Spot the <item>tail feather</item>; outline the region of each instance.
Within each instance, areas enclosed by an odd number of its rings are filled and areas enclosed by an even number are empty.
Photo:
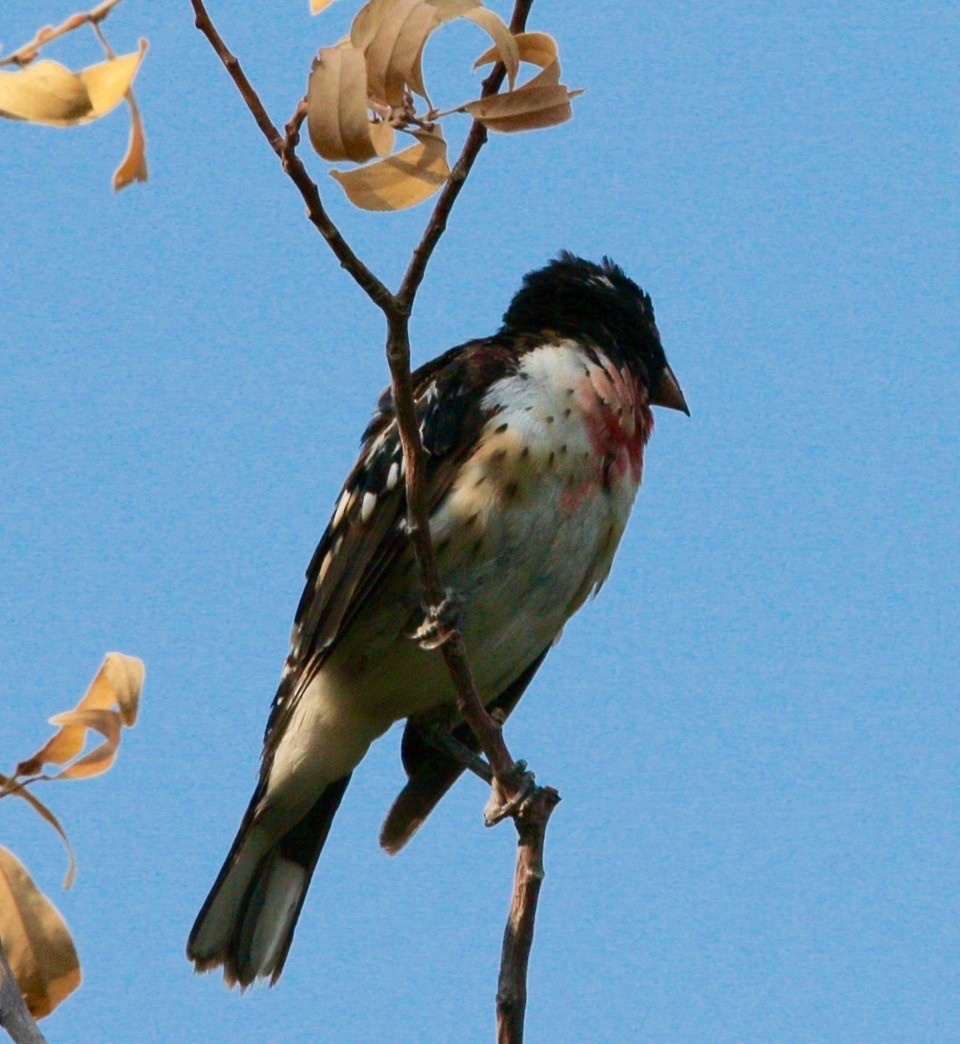
[[[278,839],[256,817],[259,794],[254,797],[229,854],[191,932],[186,953],[200,973],[221,966],[228,985],[249,986],[255,979],[269,976],[273,985],[281,974],[315,866],[351,776],[347,775],[327,786],[306,815]]]

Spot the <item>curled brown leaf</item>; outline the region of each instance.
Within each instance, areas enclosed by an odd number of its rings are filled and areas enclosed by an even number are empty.
[[[524,32],[514,37],[520,61],[539,66],[542,71],[520,88],[560,83],[560,66],[557,43],[553,37],[543,32]],[[474,62],[474,69],[501,59],[497,49],[491,47]]]
[[[49,808],[24,786],[11,777],[0,774],[0,798],[9,795],[17,796],[25,800],[60,836],[66,849],[68,857],[68,866],[63,885],[64,889],[71,889],[76,873],[76,862],[71,843],[60,821]]]
[[[388,155],[393,145],[393,128],[383,122],[372,122],[368,114],[367,85],[367,69],[362,52],[345,42],[337,46],[323,49],[319,52],[309,79],[307,98],[307,120],[309,136],[314,149],[325,159],[364,162],[376,156]]]
[[[516,42],[520,60],[540,67],[541,71],[528,81],[513,90],[468,103],[462,108],[491,130],[504,133],[516,132],[553,126],[570,119],[572,115],[570,100],[583,92],[569,90],[559,83],[561,69],[556,41],[547,33],[531,32],[517,35]],[[475,67],[490,63],[499,59],[497,49],[491,48],[477,59]]]
[[[352,25],[350,39],[354,47],[364,52],[368,70],[368,87],[371,98],[380,105],[401,106],[408,89],[429,101],[422,71],[423,50],[431,34],[443,24],[458,18],[466,18],[484,29],[492,38],[497,55],[507,68],[511,87],[519,69],[519,56],[514,37],[499,15],[484,7],[480,0],[370,0],[357,15]]]
[[[378,103],[391,106],[402,106],[407,87],[423,97],[427,97],[422,75],[422,53],[430,34],[442,24],[437,9],[425,0],[393,0],[389,4],[379,9],[379,23],[364,51],[366,61],[369,95]]]
[[[112,179],[113,191],[119,191],[134,182],[145,182],[149,179],[145,151],[145,140],[140,113],[131,89],[125,96],[131,113],[131,127],[127,150]]]
[[[20,861],[6,848],[0,847],[0,935],[8,962],[29,1010],[36,1020],[47,1016],[80,985],[81,978],[78,957],[66,923],[56,908],[37,887]]]
[[[119,742],[121,725],[129,727],[135,723],[145,671],[141,660],[118,653],[108,653],[84,696],[73,710],[52,718],[51,723],[61,726],[56,734],[33,755],[17,766],[15,777],[31,776],[41,772],[46,764],[66,765],[80,754],[85,744],[88,730],[92,728],[105,737],[105,743],[53,778],[78,778],[100,774],[112,765]]]
[[[430,132],[418,132],[414,135],[418,140],[416,144],[388,158],[350,172],[331,171],[331,175],[338,181],[352,203],[362,209],[373,211],[394,211],[410,207],[430,197],[446,182],[450,172],[446,157],[446,145],[438,128]]]
[[[554,126],[570,119],[572,115],[570,100],[583,92],[569,90],[560,84],[535,87],[528,87],[468,103],[462,108],[490,130],[505,133],[517,132]]]

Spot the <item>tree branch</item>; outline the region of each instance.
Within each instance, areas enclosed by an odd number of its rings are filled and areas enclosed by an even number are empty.
[[[29,1011],[8,962],[0,939],[0,1025],[16,1044],[46,1044],[46,1040]]]
[[[481,122],[474,119],[460,155],[451,172],[446,185],[441,192],[420,242],[415,249],[397,296],[398,300],[411,309],[416,294],[424,276],[426,267],[439,240],[446,228],[447,219],[469,173],[488,137],[488,132]],[[533,0],[516,0],[510,24],[510,31],[515,34],[524,31]],[[497,93],[502,85],[506,72],[505,66],[499,61],[482,84],[481,99]]]
[[[558,793],[551,788],[538,788],[538,799],[525,804],[514,818],[518,832],[518,853],[513,892],[503,943],[497,995],[497,1018],[498,1044],[522,1044],[527,993],[526,982],[528,961],[533,939],[536,912],[541,885],[545,874],[543,866],[543,848],[548,820],[559,799]]]
[[[281,161],[285,171],[299,190],[307,208],[307,217],[324,238],[342,266],[384,313],[394,304],[393,295],[381,281],[373,274],[348,245],[323,207],[318,187],[312,180],[294,150],[295,143],[282,138],[266,111],[259,97],[243,71],[238,60],[229,50],[210,19],[202,0],[191,0],[195,16],[195,25],[207,38],[233,80],[262,133]],[[299,138],[299,123],[294,138]]]
[[[474,120],[459,157],[441,193],[397,293],[393,295],[350,248],[322,206],[318,187],[295,152],[307,106],[302,100],[281,136],[234,55],[229,51],[206,12],[203,0],[191,0],[197,24],[227,69],[259,127],[306,203],[308,216],[346,270],[382,312],[387,322],[386,352],[404,465],[408,533],[417,562],[428,623],[441,635],[439,649],[455,688],[458,711],[471,728],[493,772],[493,796],[484,817],[490,826],[507,816],[514,818],[519,837],[514,892],[503,946],[497,1003],[499,1044],[521,1044],[526,996],[526,975],[543,867],[542,856],[546,823],[560,796],[553,788],[532,787],[532,775],[508,753],[500,724],[488,714],[476,690],[460,628],[444,619],[444,613],[455,601],[455,594],[444,589],[431,540],[425,474],[426,455],[419,432],[410,368],[409,319],[420,284],[464,182],[488,137],[485,127]],[[523,32],[533,0],[516,0],[510,26],[512,32]],[[500,62],[483,83],[482,97],[498,92],[506,73]]]

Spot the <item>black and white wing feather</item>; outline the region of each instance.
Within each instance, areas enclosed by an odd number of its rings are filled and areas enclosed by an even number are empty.
[[[375,415],[363,435],[360,454],[344,485],[333,515],[310,562],[291,637],[291,649],[267,725],[261,771],[264,780],[275,749],[296,703],[383,579],[407,549],[405,495],[401,448],[390,389],[381,396]],[[427,455],[426,470],[429,508],[432,512],[448,493],[461,465],[472,454],[489,415],[484,411],[484,394],[491,384],[514,370],[518,354],[493,340],[473,341],[449,351],[413,373],[413,388],[421,435]]]

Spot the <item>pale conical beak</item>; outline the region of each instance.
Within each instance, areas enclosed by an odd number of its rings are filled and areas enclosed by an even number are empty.
[[[657,381],[651,390],[650,399],[651,404],[673,409],[680,411],[689,416],[690,412],[681,389],[674,374],[669,365],[665,365],[661,372]]]

